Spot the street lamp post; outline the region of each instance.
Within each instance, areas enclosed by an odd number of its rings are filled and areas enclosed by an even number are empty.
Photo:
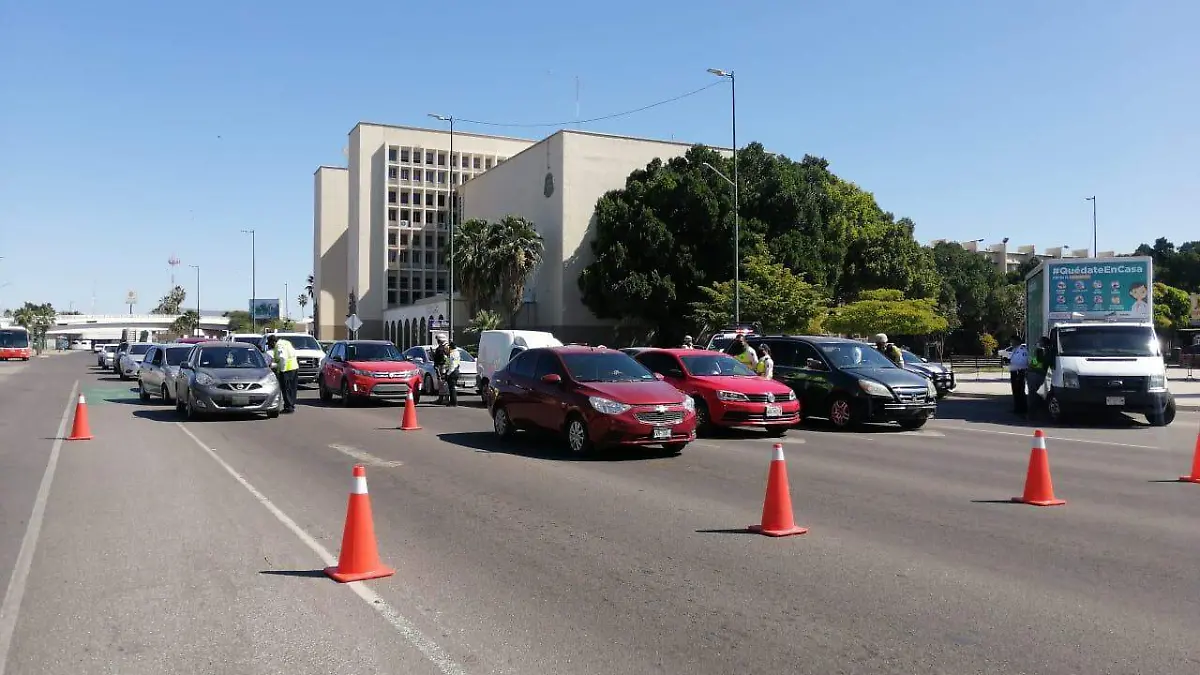
[[[454,250],[455,203],[454,199],[456,183],[454,170],[456,164],[454,156],[454,144],[455,134],[454,125],[455,117],[429,113],[430,117],[448,123],[450,136],[449,161],[450,166],[449,175],[448,215],[449,259],[449,279],[447,309],[447,327],[451,341],[454,337],[454,291],[455,273]]]
[[[736,83],[734,70],[727,71],[709,67],[708,72],[716,76],[729,79],[731,86],[731,113],[733,156],[733,178],[731,182],[733,187],[734,203],[733,208],[734,212],[735,266],[735,285],[734,314],[735,324],[740,324],[740,232],[739,209],[738,166],[738,156],[736,116]]]
[[[1084,199],[1093,203],[1093,256],[1098,255],[1097,230],[1096,198],[1097,196],[1092,196]]]
[[[188,265],[196,271],[196,306],[197,322],[193,334],[201,333],[200,328],[201,305],[200,302],[200,267],[197,265]]]
[[[252,332],[257,332],[256,317],[254,302],[256,299],[256,231],[253,229],[245,229],[240,231],[245,234],[249,234],[251,238],[252,258],[252,289],[250,307],[249,306],[252,326]]]

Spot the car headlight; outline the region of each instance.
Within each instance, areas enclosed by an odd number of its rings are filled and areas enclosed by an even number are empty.
[[[198,373],[195,378],[196,384],[203,386],[211,386],[215,383],[215,379],[206,373]]]
[[[1165,391],[1167,387],[1167,382],[1165,374],[1158,374],[1156,375],[1150,375],[1148,382],[1148,388],[1152,391]]]
[[[1063,388],[1080,388],[1078,372],[1064,370],[1062,374],[1062,384]]]
[[[695,411],[695,400],[690,396],[685,396],[682,403],[683,406],[686,411],[693,412]]]
[[[601,397],[591,395],[588,399],[592,407],[597,411],[604,414],[613,415],[619,414],[629,410],[632,406],[614,401]]]
[[[721,390],[716,392],[718,400],[729,401],[748,402],[749,398],[746,394],[730,391]]]
[[[793,390],[789,390],[787,393],[787,400],[789,401],[793,401],[797,400],[797,398],[796,394]]]
[[[886,386],[876,381],[864,379],[858,381],[859,386],[863,392],[870,396],[891,397],[892,393]]]

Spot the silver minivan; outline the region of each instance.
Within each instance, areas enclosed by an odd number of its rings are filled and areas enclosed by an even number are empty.
[[[160,396],[164,402],[171,402],[173,398],[174,380],[179,371],[179,366],[187,357],[192,348],[191,344],[171,344],[155,344],[146,354],[138,370],[139,394],[142,401],[149,401],[152,396]]]

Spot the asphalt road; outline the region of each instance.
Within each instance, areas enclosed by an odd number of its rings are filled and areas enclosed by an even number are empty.
[[[1185,413],[1164,429],[1119,420],[1098,428],[1047,428],[1055,491],[1068,505],[1046,509],[1005,503],[1022,489],[1033,427],[1008,417],[996,401],[947,401],[925,430],[840,433],[816,426],[794,431],[785,439],[793,502],[805,536],[777,540],[737,531],[758,519],[772,441],[745,431],[696,442],[677,457],[622,452],[596,461],[572,461],[554,440],[521,436],[507,444],[495,441],[484,409],[420,407],[421,432],[398,432],[400,406],[323,407],[306,391],[297,414],[276,419],[178,423],[172,406],[139,403],[129,386],[92,371],[93,357],[80,354],[0,366],[0,585],[12,576],[0,608],[0,675],[88,673],[763,673],[1200,673],[1200,486],[1170,482],[1189,468],[1200,416]],[[353,463],[366,464],[381,553],[397,575],[363,584],[338,585],[318,573],[338,551]],[[89,399],[93,440],[54,447],[76,383]]]

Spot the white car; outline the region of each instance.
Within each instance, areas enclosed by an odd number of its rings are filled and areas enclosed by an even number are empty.
[[[404,358],[421,367],[422,373],[422,395],[427,396],[437,396],[439,387],[438,378],[433,365],[433,351],[436,347],[432,345],[424,345],[410,348],[403,353]],[[477,361],[470,353],[460,347],[458,351],[460,359],[458,390],[460,394],[476,391]]]
[[[1010,347],[1006,347],[997,351],[996,354],[1001,360],[1002,364],[1007,365],[1011,359],[1011,355],[1014,348]]]
[[[141,363],[154,343],[132,343],[128,345],[128,349],[119,356],[120,361],[118,369],[118,374],[121,380],[137,378]]]

